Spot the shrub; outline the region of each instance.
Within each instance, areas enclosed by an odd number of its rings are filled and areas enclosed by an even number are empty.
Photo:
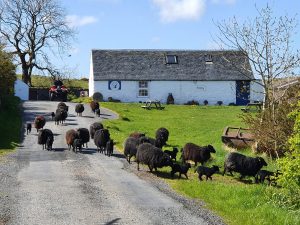
[[[221,106],[223,103],[223,101],[217,101],[217,105]]]
[[[199,105],[199,102],[195,100],[193,100],[186,102],[185,105]]]
[[[206,100],[204,100],[203,103],[204,105],[208,105],[208,101]]]

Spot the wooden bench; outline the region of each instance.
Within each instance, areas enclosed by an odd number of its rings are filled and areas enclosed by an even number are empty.
[[[161,106],[161,105],[160,101],[156,100],[150,100],[146,102],[146,104],[141,106],[142,108],[150,110],[151,108],[152,110],[152,108],[161,110],[165,108],[166,107]]]
[[[248,103],[245,108],[242,108],[240,109],[244,112],[251,112],[249,111],[257,112],[261,112],[262,108],[262,103]]]

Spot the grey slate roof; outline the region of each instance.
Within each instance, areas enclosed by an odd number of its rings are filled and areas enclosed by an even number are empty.
[[[106,80],[145,80],[188,81],[212,81],[245,80],[253,80],[254,78],[249,62],[243,52],[239,51],[211,51],[189,50],[92,50],[92,58],[94,78],[95,81]],[[178,64],[166,64],[165,55],[176,55],[178,59]],[[206,64],[206,56],[211,54],[213,63],[211,64]]]

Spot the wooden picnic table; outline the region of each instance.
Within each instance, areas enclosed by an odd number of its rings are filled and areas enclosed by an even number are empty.
[[[142,108],[150,110],[151,108],[152,110],[152,108],[161,110],[165,108],[166,107],[161,106],[161,104],[159,100],[149,100],[145,102],[147,103],[146,104],[141,106]]]
[[[247,112],[252,111],[261,112],[263,104],[260,102],[256,102],[254,103],[248,103],[245,108],[241,108],[241,109],[243,112]]]

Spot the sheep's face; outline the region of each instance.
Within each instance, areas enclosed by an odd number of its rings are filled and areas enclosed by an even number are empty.
[[[213,165],[212,168],[217,172],[219,172],[219,166]]]
[[[178,148],[174,147],[173,150],[174,153],[178,153]]]
[[[164,166],[172,166],[173,165],[173,161],[172,160],[168,154],[164,153],[162,157],[163,157],[162,160],[163,167]]]
[[[267,166],[267,164],[263,158],[261,157],[257,157],[258,160],[261,166]]]
[[[216,153],[216,151],[212,145],[208,145],[208,148],[211,153]]]

